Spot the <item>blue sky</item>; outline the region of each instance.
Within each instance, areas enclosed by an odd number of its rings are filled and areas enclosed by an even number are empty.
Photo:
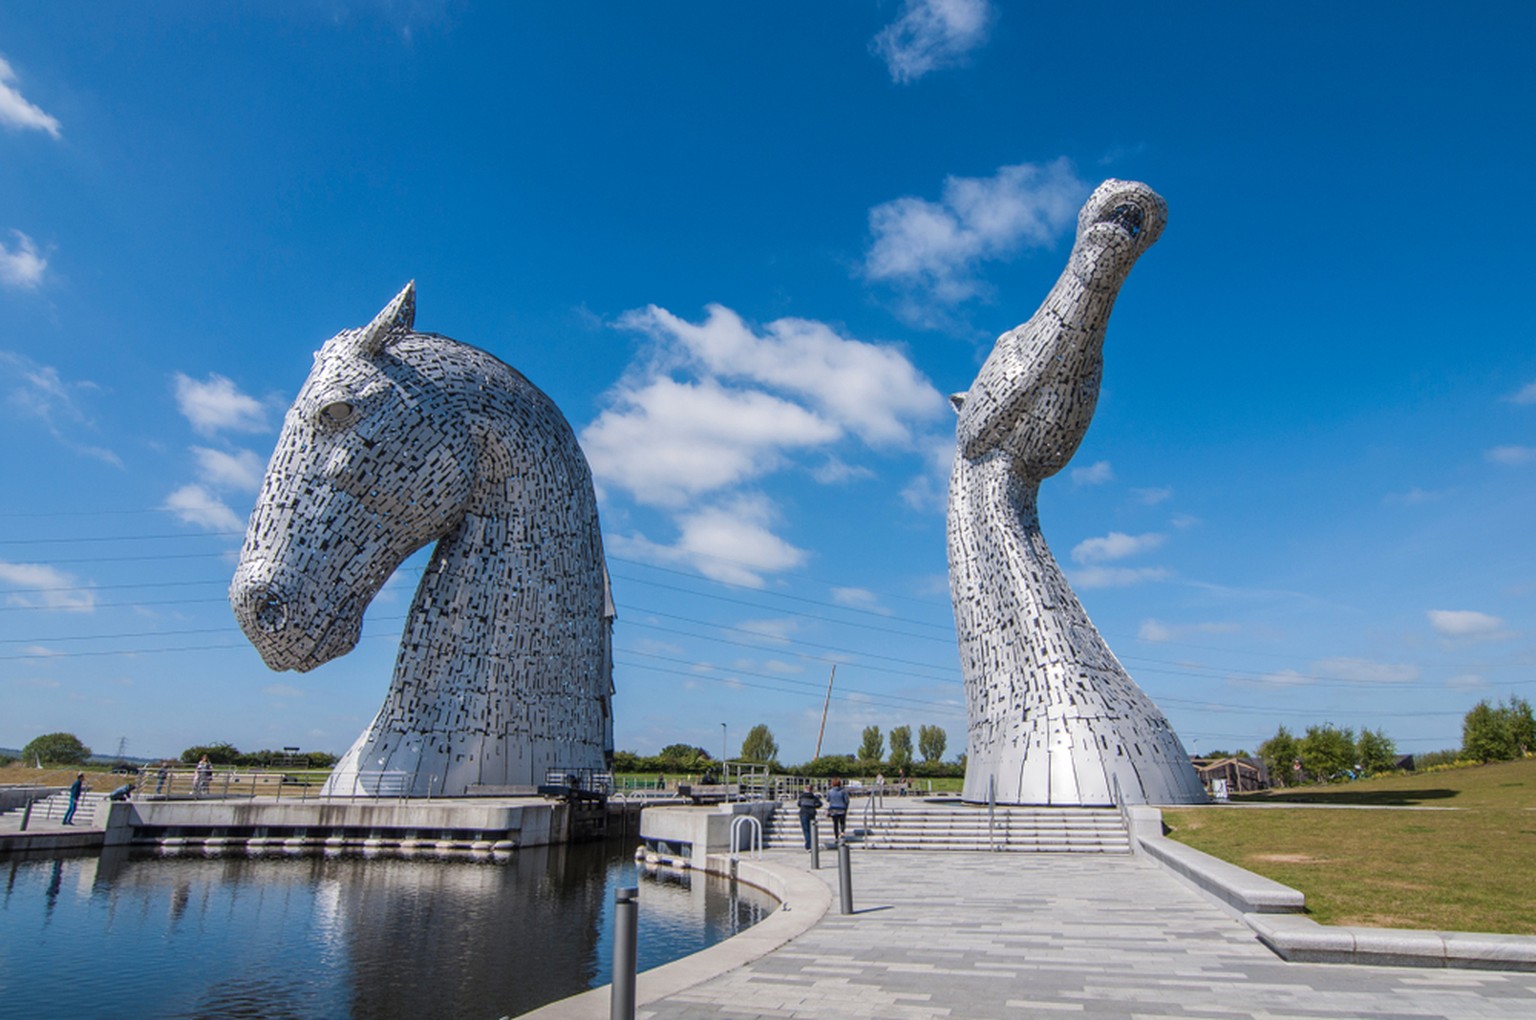
[[[579,432],[597,476],[617,604],[617,744],[644,753],[677,739],[716,751],[766,721],[789,762],[811,756],[829,668],[839,666],[824,751],[852,751],[863,725],[944,725],[951,757],[964,749],[964,710],[945,579],[943,494],[954,421],[942,395],[966,388],[995,336],[1029,317],[1062,267],[1077,204],[1106,176],[1146,180],[1169,201],[1169,228],[1128,279],[1108,331],[1104,395],[1076,460],[1041,490],[1043,530],[1101,631],[1193,750],[1254,746],[1283,723],[1382,728],[1409,752],[1458,745],[1461,715],[1479,699],[1536,694],[1536,314],[1522,177],[1533,161],[1531,10],[1522,4],[1064,5],[946,2],[445,4],[359,1],[257,5],[71,3],[0,6],[0,701],[0,746],[63,728],[104,753],[163,754],[203,741],[345,750],[382,701],[420,556],[374,602],[358,650],[307,675],[269,673],[239,633],[222,595],[280,418],[326,337],[366,322],[409,279],[418,281],[418,327],[488,348],[551,394]]]

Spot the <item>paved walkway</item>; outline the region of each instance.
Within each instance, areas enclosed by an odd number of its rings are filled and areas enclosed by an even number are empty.
[[[1259,943],[1247,927],[1150,861],[1131,856],[870,852],[853,854],[855,915],[837,912],[835,854],[824,854],[820,877],[835,889],[832,910],[811,930],[763,958],[638,1010],[639,1020],[748,1020],[758,1018],[1017,1020],[1038,1017],[1284,1020],[1288,1018],[1453,1019],[1536,1017],[1536,973],[1285,963]],[[772,860],[808,867],[803,852],[769,851]]]

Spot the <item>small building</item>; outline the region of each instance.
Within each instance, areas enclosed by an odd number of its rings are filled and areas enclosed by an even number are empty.
[[[1191,758],[1191,764],[1208,792],[1212,791],[1216,779],[1226,780],[1226,789],[1229,794],[1253,792],[1270,788],[1271,783],[1266,768],[1262,761],[1253,758],[1228,756],[1219,758]]]

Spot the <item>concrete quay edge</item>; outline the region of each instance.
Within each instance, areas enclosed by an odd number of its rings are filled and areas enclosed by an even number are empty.
[[[745,931],[694,954],[638,974],[635,1005],[645,1007],[767,955],[815,926],[825,915],[833,902],[830,887],[812,873],[772,861],[744,858],[733,861],[728,854],[710,854],[705,869],[708,873],[736,879],[765,891],[780,901],[780,908]],[[610,1015],[611,985],[604,985],[519,1015],[519,1020],[606,1020]]]
[[[1437,968],[1441,967],[1536,972],[1536,936],[1323,925],[1305,916],[1305,894],[1163,836],[1160,808],[1137,805],[1126,810],[1136,850],[1240,916],[1263,944],[1286,961]]]

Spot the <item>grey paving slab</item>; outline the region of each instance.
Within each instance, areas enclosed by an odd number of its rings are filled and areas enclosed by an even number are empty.
[[[1364,1020],[1536,1018],[1536,974],[1492,971],[1438,970],[1284,962],[1262,945],[1246,925],[1149,861],[1131,857],[964,853],[927,854],[890,851],[854,855],[855,915],[827,914],[817,926],[765,957],[639,1009],[640,1020],[712,1020],[881,1018],[885,1020],[1017,1020],[1036,1016],[1131,1020],[1177,1017],[1223,1020],[1294,1020],[1349,1017]],[[827,867],[817,874],[835,889],[836,871]],[[801,856],[786,850],[769,856],[791,862]]]

